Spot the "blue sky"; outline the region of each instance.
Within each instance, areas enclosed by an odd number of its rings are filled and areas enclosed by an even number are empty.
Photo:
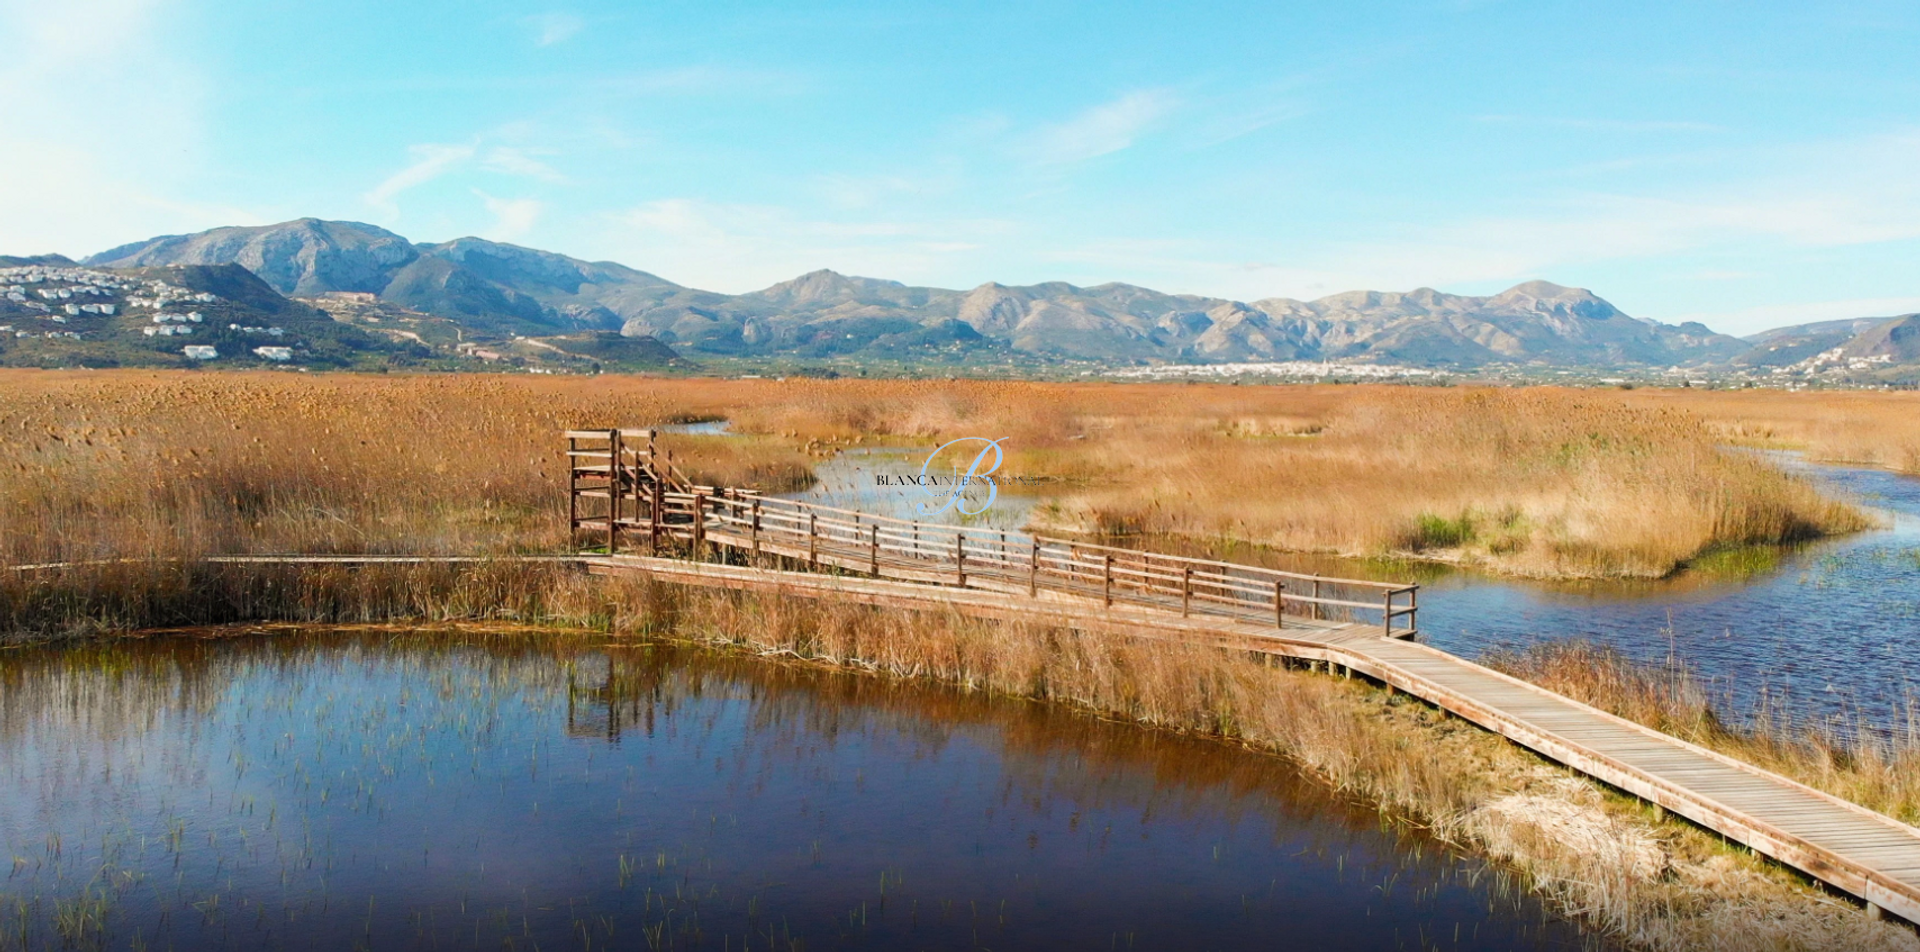
[[[425,242],[471,234],[631,265],[692,286],[743,292],[820,267],[935,286],[1108,280],[1243,299],[1318,296],[1356,288],[1487,293],[1533,277],[1590,288],[1638,317],[1697,319],[1738,334],[1785,322],[1920,310],[1920,4],[1711,3],[912,4],[231,2],[222,0],[0,0],[0,251],[84,254],[152,235],[313,215],[373,222]]]

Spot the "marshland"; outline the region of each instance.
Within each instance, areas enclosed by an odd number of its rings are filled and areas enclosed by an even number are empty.
[[[796,493],[850,449],[928,447],[961,435],[1005,438],[1008,470],[1036,477],[1028,520],[1054,533],[1140,540],[1276,565],[1309,562],[1429,581],[1422,628],[1546,686],[1912,822],[1920,816],[1920,752],[1898,615],[1863,634],[1888,649],[1866,657],[1831,631],[1801,643],[1760,611],[1726,616],[1752,630],[1700,631],[1688,611],[1770,590],[1798,605],[1912,570],[1898,475],[1808,467],[1801,459],[1912,469],[1902,395],[1704,394],[1524,389],[987,383],[962,381],[683,380],[48,372],[0,377],[0,561],[19,568],[0,578],[0,679],[10,794],[0,818],[14,864],[4,942],[186,939],[274,921],[323,922],[333,940],[619,945],[614,929],[657,946],[890,944],[909,934],[942,943],[1223,945],[1290,924],[1309,895],[1384,927],[1373,939],[1468,947],[1915,947],[1913,938],[1780,869],[1388,691],[1203,649],[1139,644],[1116,632],[1055,630],[591,580],[542,564],[300,568],[196,563],[203,555],[312,553],[513,556],[566,550],[560,430],[574,426],[726,420],[726,431],[675,435],[681,465],[702,481]],[[752,824],[765,796],[857,850],[830,864],[807,842],[723,831],[722,808]],[[1740,646],[1772,638],[1770,650],[1884,678],[1858,694],[1795,691],[1791,673]],[[1080,813],[1124,821],[1137,861],[1168,873],[1085,886],[1088,869],[1112,876]],[[943,823],[959,774],[1008,777],[972,810],[1000,810],[969,845]],[[496,831],[550,823],[594,837],[573,850],[530,856]],[[474,817],[441,829],[402,794],[425,789]],[[870,772],[894,795],[866,829],[849,818]],[[964,876],[970,848],[1003,872],[1020,856],[1032,882]],[[360,829],[325,847],[285,832],[296,816],[306,832],[355,818]],[[1297,840],[1343,829],[1371,830],[1344,854]],[[1210,838],[1223,845],[1213,859],[1174,853]],[[292,873],[300,863],[344,864],[347,874]],[[1253,869],[1269,869],[1267,900],[1252,899]],[[54,809],[77,795],[99,798],[100,810]],[[125,640],[124,632],[185,627],[193,632]],[[409,894],[400,870],[437,873]],[[1151,831],[1162,803],[1184,817]],[[1089,749],[1123,752],[1082,771]],[[637,845],[607,857],[624,825]]]

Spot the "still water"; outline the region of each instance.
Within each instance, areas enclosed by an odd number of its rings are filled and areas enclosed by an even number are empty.
[[[1724,710],[1740,719],[1762,708],[1803,722],[1824,721],[1844,731],[1863,725],[1879,731],[1912,729],[1919,714],[1914,694],[1920,686],[1920,480],[1869,469],[1809,465],[1783,456],[1781,463],[1814,479],[1832,494],[1856,500],[1880,514],[1884,528],[1787,550],[1752,552],[1660,582],[1556,585],[1489,579],[1472,573],[1451,573],[1426,581],[1421,598],[1420,624],[1430,644],[1471,657],[1495,646],[1523,644],[1544,638],[1580,637],[1611,644],[1643,660],[1682,663],[1710,683]]]
[[[0,846],[12,869],[0,883],[0,948],[597,949],[1565,949],[1597,944],[1510,887],[1501,874],[1340,799],[1278,759],[1027,705],[742,658],[533,635],[316,631],[217,638],[177,636],[63,651],[35,649],[0,652]]]
[[[1832,495],[1859,501],[1882,517],[1880,529],[1791,549],[1736,552],[1664,581],[1555,583],[1511,579],[1420,563],[1385,564],[1233,547],[1224,551],[1203,545],[1191,551],[1294,570],[1421,582],[1419,622],[1426,642],[1467,657],[1550,639],[1583,638],[1615,646],[1642,661],[1683,665],[1706,684],[1726,715],[1740,721],[1764,709],[1776,718],[1829,724],[1844,733],[1863,726],[1879,732],[1920,729],[1920,480],[1876,470],[1811,464],[1777,453],[1775,462],[1818,483]],[[916,472],[926,458],[925,449],[850,451],[817,466],[819,482],[795,498],[903,518],[926,518],[918,513],[940,502],[915,486],[879,485],[876,477]],[[945,513],[940,520],[1017,531],[1052,487],[1007,485],[979,517]],[[1178,540],[1119,539],[1116,543],[1177,551],[1192,545]],[[986,491],[974,487],[967,508],[982,509]]]

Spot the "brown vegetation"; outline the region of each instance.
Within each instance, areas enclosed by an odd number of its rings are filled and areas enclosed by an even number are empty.
[[[1499,652],[1482,659],[1484,663],[1538,685],[1707,748],[1714,749],[1909,823],[1920,825],[1920,701],[1909,697],[1905,723],[1890,731],[1861,728],[1839,737],[1830,729],[1798,726],[1763,709],[1750,724],[1736,728],[1717,716],[1702,685],[1683,666],[1640,664],[1610,648],[1581,641],[1543,643],[1523,651]]]
[[[1689,826],[1656,823],[1639,808],[1418,703],[1204,649],[1149,646],[1112,633],[1061,631],[649,586],[603,586],[553,566],[281,568],[145,560],[228,551],[505,553],[562,548],[559,428],[727,416],[748,439],[675,437],[685,468],[715,482],[794,482],[809,457],[851,443],[900,444],[979,434],[1011,437],[1010,471],[1062,477],[1072,490],[1051,518],[1087,528],[1249,538],[1290,547],[1353,552],[1419,551],[1541,574],[1660,574],[1706,550],[1856,528],[1861,517],[1756,459],[1717,450],[1715,433],[1688,412],[1611,392],[865,382],[21,373],[1,376],[0,563],[142,559],[0,576],[0,629],[13,638],[151,625],[253,620],[501,619],[555,621],[684,638],[1046,701],[1281,752],[1451,840],[1510,860],[1568,908],[1649,948],[1909,948],[1913,943]],[[1712,745],[1755,744],[1741,755],[1896,815],[1914,817],[1911,754],[1856,752],[1819,741],[1746,739],[1718,727],[1693,700],[1602,660],[1566,654],[1510,662],[1552,687]]]
[[[1705,552],[1859,529],[1864,517],[1762,461],[1719,449],[1716,432],[1681,410],[1630,404],[1618,392],[1382,387],[1269,387],[901,381],[719,380],[13,371],[0,377],[0,520],[19,529],[0,539],[0,563],[250,552],[490,553],[562,548],[559,429],[727,417],[746,438],[677,436],[669,441],[697,479],[783,489],[805,480],[807,459],[850,444],[923,444],[970,434],[1008,438],[1007,472],[1058,479],[1059,500],[1039,515],[1052,528],[1110,534],[1156,533],[1352,555],[1406,554],[1483,564],[1500,571],[1541,576],[1664,575]]]
[[[1799,450],[1816,460],[1867,465],[1907,473],[1920,473],[1920,394],[1908,392],[1817,391],[1800,393],[1770,390],[1711,391],[1684,389],[1637,391],[1625,397],[1633,405],[1679,409],[1702,418],[1715,434],[1729,441],[1758,448]]]

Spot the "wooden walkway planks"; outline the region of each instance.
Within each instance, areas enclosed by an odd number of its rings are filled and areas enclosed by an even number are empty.
[[[1340,664],[1441,707],[1547,757],[1663,807],[1867,901],[1874,915],[1881,909],[1920,922],[1920,830],[1784,778],[1630,722],[1414,641],[1383,637],[1381,626],[1288,618],[1287,626],[1215,615],[1180,616],[1178,606],[1106,604],[1099,591],[1078,595],[1046,590],[1034,594],[985,578],[967,578],[967,587],[883,578],[861,578],[622,555],[586,558],[591,573],[641,576],[677,583],[747,589],[806,597],[830,597],[915,610],[949,610],[969,615],[1062,624],[1102,623],[1144,637],[1202,643]],[[860,563],[857,553],[836,551],[823,558],[816,561],[857,571],[871,571],[872,559]]]

